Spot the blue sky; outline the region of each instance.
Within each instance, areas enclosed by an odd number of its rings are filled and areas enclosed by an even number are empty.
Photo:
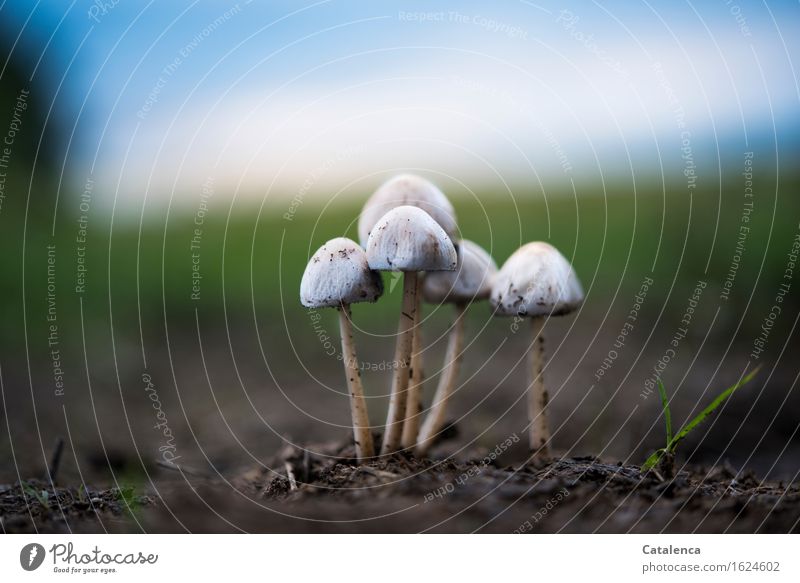
[[[22,31],[16,48],[43,62],[37,72],[61,86],[54,108],[75,133],[68,164],[71,179],[80,186],[89,175],[135,202],[141,197],[195,196],[210,175],[219,189],[249,197],[326,196],[330,191],[369,189],[385,175],[406,167],[434,175],[439,182],[489,187],[507,182],[592,180],[601,175],[654,174],[682,169],[681,147],[687,132],[697,163],[716,168],[717,157],[738,160],[747,149],[796,148],[799,98],[794,56],[800,54],[800,9],[796,3],[718,2],[615,2],[599,4],[571,2],[251,2],[42,1],[37,3],[5,0],[0,13]]]

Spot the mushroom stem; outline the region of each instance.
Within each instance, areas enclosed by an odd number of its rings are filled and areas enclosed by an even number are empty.
[[[404,272],[403,298],[398,330],[394,363],[395,368],[385,431],[381,449],[382,456],[398,450],[401,445],[402,432],[405,415],[410,363],[413,344],[413,335],[417,304],[416,300],[417,282],[418,276],[417,272]]]
[[[345,371],[348,384],[353,431],[357,458],[361,460],[374,456],[374,447],[367,410],[353,335],[350,309],[350,305],[342,305],[339,311],[340,330],[342,343],[342,348]]]
[[[416,308],[412,347],[411,366],[409,372],[409,383],[402,436],[402,448],[413,448],[417,441],[422,414],[421,399],[423,384],[422,330],[420,325],[422,312],[422,288],[423,278],[418,276],[416,292]]]
[[[453,325],[450,331],[444,365],[431,408],[422,426],[419,437],[418,444],[415,451],[416,455],[424,455],[432,445],[436,437],[444,425],[447,402],[452,394],[459,373],[463,349],[464,331],[464,317],[467,303],[457,303],[455,307],[455,315]]]
[[[550,437],[547,406],[549,399],[548,393],[544,385],[543,372],[545,362],[544,353],[544,339],[543,332],[545,317],[532,317],[531,322],[532,341],[529,352],[531,377],[528,394],[529,424],[529,442],[534,457],[544,458],[549,456],[549,443]]]

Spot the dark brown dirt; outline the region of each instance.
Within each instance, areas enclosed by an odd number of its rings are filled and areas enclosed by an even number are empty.
[[[85,491],[71,487],[52,487],[38,480],[0,487],[0,515],[4,532],[33,532],[139,531],[152,532],[538,532],[798,532],[800,520],[800,485],[760,481],[752,472],[737,472],[727,465],[713,468],[677,468],[675,477],[668,480],[654,472],[642,474],[637,466],[606,462],[593,457],[575,457],[500,467],[493,460],[419,459],[401,454],[360,465],[352,459],[353,447],[325,444],[308,448],[315,454],[288,447],[267,464],[229,476],[213,476],[186,469],[163,471],[142,491],[113,489]]]
[[[134,518],[141,508],[153,505],[152,497],[137,494],[132,487],[112,488],[103,490],[80,487],[55,487],[41,480],[28,480],[11,485],[0,485],[0,523],[4,533],[23,532],[68,532],[72,531],[97,532],[112,530],[124,530],[129,518]]]

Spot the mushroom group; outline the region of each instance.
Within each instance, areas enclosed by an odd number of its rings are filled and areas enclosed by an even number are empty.
[[[402,272],[403,287],[387,417],[380,446],[380,456],[401,450],[426,455],[444,429],[448,404],[455,392],[464,351],[465,316],[471,303],[489,299],[495,315],[530,319],[532,328],[529,350],[528,407],[530,447],[534,456],[549,456],[548,394],[544,382],[544,327],[549,317],[566,314],[578,308],[583,300],[583,290],[570,264],[553,246],[543,242],[527,243],[514,252],[499,270],[491,254],[472,241],[460,239],[453,206],[441,190],[424,178],[404,173],[383,183],[365,203],[358,222],[359,243],[343,237],[332,239],[319,248],[309,261],[300,285],[301,304],[310,308],[331,307],[339,309],[342,351],[349,396],[356,457],[361,461],[375,456],[375,441],[370,424],[353,335],[351,304],[377,301],[384,291],[380,271]],[[444,361],[429,411],[422,405],[423,383],[422,301],[435,305],[453,304],[453,314]]]

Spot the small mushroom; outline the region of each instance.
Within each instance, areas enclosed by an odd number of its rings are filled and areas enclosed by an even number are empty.
[[[401,445],[402,428],[406,410],[406,399],[409,380],[408,370],[412,351],[414,326],[417,320],[418,271],[429,271],[452,270],[456,268],[457,256],[452,241],[438,223],[422,209],[412,206],[399,206],[389,211],[377,221],[369,235],[366,251],[370,269],[404,272],[403,296],[394,363],[395,367],[385,433],[381,449],[382,455],[396,451]]]
[[[478,245],[468,240],[462,240],[457,244],[458,264],[455,271],[433,273],[426,275],[423,286],[423,295],[426,302],[438,304],[451,302],[455,308],[453,325],[450,331],[444,365],[431,408],[420,430],[415,451],[417,455],[425,455],[444,425],[447,403],[454,389],[458,376],[463,351],[465,311],[472,301],[488,299],[491,291],[491,281],[497,271],[497,266],[491,255]],[[409,403],[414,399],[419,399],[419,392],[409,391]],[[409,417],[404,428],[404,446],[409,446],[406,441]],[[414,417],[419,424],[420,414]]]
[[[383,292],[381,276],[369,268],[366,253],[357,243],[347,238],[339,237],[326,242],[310,259],[302,278],[300,289],[301,303],[308,308],[338,307],[344,365],[349,390],[352,421],[357,458],[362,459],[374,456],[375,452],[353,336],[350,305],[359,302],[375,302]]]
[[[549,455],[548,394],[543,381],[544,355],[544,327],[547,317],[567,314],[578,308],[583,301],[584,295],[581,285],[571,265],[558,250],[545,242],[534,242],[524,245],[511,255],[494,278],[490,300],[496,315],[504,316],[527,317],[531,319],[532,341],[529,354],[531,370],[531,376],[528,395],[530,446],[535,455],[545,457]]]

